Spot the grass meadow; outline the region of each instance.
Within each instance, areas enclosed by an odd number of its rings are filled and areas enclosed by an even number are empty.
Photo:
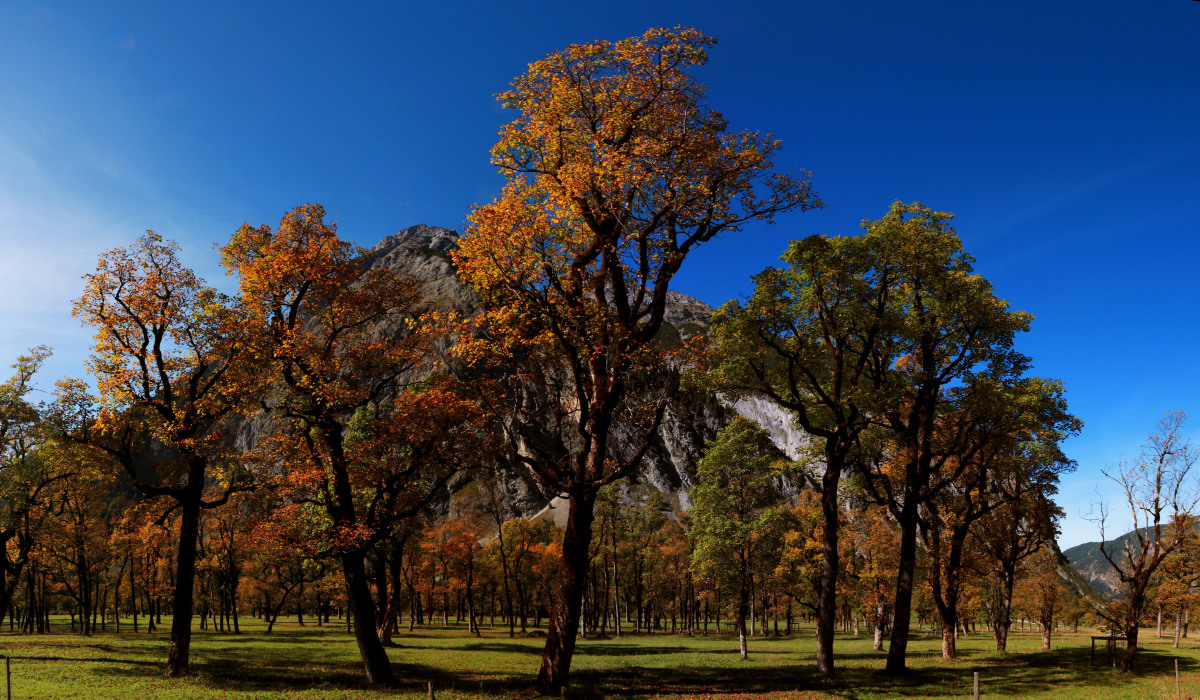
[[[1125,675],[1105,666],[1089,667],[1089,631],[1054,636],[1054,650],[1042,652],[1038,632],[1012,632],[1008,654],[996,654],[990,636],[982,634],[960,640],[960,659],[948,662],[941,659],[939,638],[920,635],[909,643],[911,673],[901,678],[883,675],[884,653],[873,651],[869,637],[839,636],[836,646],[839,669],[836,678],[824,679],[815,672],[815,641],[811,626],[790,637],[751,637],[749,661],[738,660],[735,637],[658,634],[582,640],[578,645],[567,697],[710,698],[743,697],[792,698],[970,698],[973,671],[981,671],[984,698],[1175,698],[1174,660],[1179,660],[1182,697],[1200,696],[1200,640],[1188,639],[1172,650],[1169,638],[1155,639],[1153,630],[1144,630],[1139,672]],[[404,646],[388,650],[402,688],[376,691],[365,686],[355,644],[342,625],[303,626],[282,619],[269,636],[257,620],[246,618],[240,635],[197,631],[192,641],[191,677],[169,680],[161,677],[168,644],[166,626],[154,634],[101,632],[86,638],[71,634],[66,620],[56,621],[56,633],[40,635],[0,632],[0,653],[11,656],[13,698],[426,698],[428,682],[433,681],[437,698],[528,698],[544,640],[534,637],[508,638],[506,628],[485,628],[482,638],[470,637],[462,627],[419,629],[396,638]]]

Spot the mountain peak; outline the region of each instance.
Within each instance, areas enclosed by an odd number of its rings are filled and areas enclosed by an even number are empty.
[[[386,253],[401,246],[424,248],[447,253],[457,246],[458,232],[450,229],[422,224],[418,224],[401,230],[395,234],[384,238],[373,248],[372,253]]]

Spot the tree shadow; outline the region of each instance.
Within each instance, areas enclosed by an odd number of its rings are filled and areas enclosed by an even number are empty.
[[[974,671],[979,671],[985,694],[1018,697],[1083,686],[1114,688],[1131,683],[1144,676],[1162,675],[1172,671],[1176,655],[1153,649],[1140,649],[1137,670],[1128,675],[1104,666],[1090,667],[1088,648],[1071,647],[1047,652],[1039,651],[1002,654],[970,649],[954,661],[910,669],[901,675],[888,674],[876,665],[867,667],[854,660],[883,661],[881,652],[838,654],[839,672],[830,679],[819,674],[810,666],[770,666],[754,664],[754,652],[749,663],[734,665],[606,668],[573,670],[568,697],[734,694],[751,696],[770,692],[815,691],[851,698],[870,696],[923,697],[934,695],[971,695]],[[437,669],[413,667],[415,676],[464,689],[475,689],[481,675],[472,673],[448,673]],[[654,655],[664,653],[697,653],[697,650],[630,646],[624,649],[601,651],[599,655]],[[486,681],[488,689],[522,691],[532,686],[533,675],[525,676]],[[1180,658],[1180,669],[1194,670],[1199,664],[1193,658]],[[598,645],[578,649],[580,653],[597,654]]]
[[[496,642],[474,642],[458,647],[464,651],[477,652],[510,653],[515,654],[540,656],[543,651],[543,645],[533,645],[514,642]],[[409,646],[412,649],[421,648]],[[577,647],[577,654],[581,648]]]
[[[1172,672],[1177,658],[1181,671],[1196,672],[1199,661],[1162,645],[1138,650],[1136,673],[1126,675],[1107,666],[1099,655],[1093,668],[1088,646],[1067,646],[1048,651],[1026,651],[1003,654],[976,648],[960,649],[960,659],[946,662],[929,658],[938,652],[911,654],[913,669],[902,675],[890,675],[881,670],[885,653],[861,648],[835,654],[839,673],[830,679],[816,673],[810,651],[764,638],[751,643],[749,663],[737,663],[735,639],[728,647],[669,644],[670,637],[652,646],[642,638],[628,641],[598,640],[577,646],[578,657],[622,658],[611,662],[597,661],[574,668],[567,697],[730,694],[751,695],[772,692],[812,691],[847,698],[870,696],[905,697],[970,694],[973,671],[980,671],[984,693],[1014,697],[1081,687],[1116,689],[1148,676],[1164,676]],[[357,660],[345,655],[321,657],[304,644],[325,633],[290,630],[287,634],[212,637],[212,646],[193,648],[195,686],[251,695],[277,690],[329,689],[346,693],[369,689]],[[535,658],[541,654],[541,645],[522,640],[461,641],[448,646],[404,644],[406,649],[425,650],[419,663],[402,657],[391,664],[402,689],[423,694],[427,683],[434,682],[436,688],[488,695],[528,695],[534,682]],[[31,650],[39,655],[20,658],[46,662],[89,663],[89,672],[112,677],[147,678],[160,676],[164,659],[148,657],[153,651],[103,642],[80,645],[96,652],[97,657],[58,656],[50,649]],[[503,654],[517,659],[500,670],[487,661],[474,668],[460,656],[475,653]],[[248,656],[241,643],[244,639],[279,641]],[[448,670],[438,662],[455,655],[460,670]],[[651,667],[638,664],[638,657],[667,657]]]

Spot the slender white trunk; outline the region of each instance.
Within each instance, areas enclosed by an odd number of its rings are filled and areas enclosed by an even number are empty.
[[[874,629],[874,651],[882,651],[883,647],[883,632],[882,623],[886,612],[885,607],[882,603],[878,603],[876,611],[876,615]]]

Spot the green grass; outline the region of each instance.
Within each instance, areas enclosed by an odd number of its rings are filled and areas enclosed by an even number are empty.
[[[1042,652],[1038,633],[1013,632],[1007,655],[995,654],[990,636],[980,635],[960,640],[960,658],[946,663],[940,657],[940,640],[922,635],[909,642],[911,673],[899,679],[882,673],[884,654],[872,651],[869,637],[840,636],[836,642],[838,676],[827,680],[815,673],[815,644],[810,627],[790,638],[751,637],[749,662],[740,662],[733,637],[690,637],[664,634],[581,641],[577,648],[569,697],[657,697],[681,700],[739,695],[776,698],[970,698],[973,671],[980,670],[986,698],[1174,698],[1174,660],[1179,659],[1184,697],[1200,694],[1200,648],[1195,640],[1185,640],[1178,651],[1146,629],[1137,673],[1125,675],[1105,667],[1089,668],[1088,633],[1055,635],[1053,651]],[[56,633],[41,636],[0,632],[0,653],[11,655],[14,698],[368,698],[425,697],[426,682],[433,681],[439,699],[532,697],[529,687],[538,665],[543,639],[521,637],[509,639],[504,628],[486,629],[482,638],[469,637],[462,628],[430,628],[396,638],[404,646],[388,651],[403,686],[399,692],[367,689],[354,642],[337,623],[322,628],[283,621],[270,636],[257,620],[246,619],[240,635],[196,631],[192,645],[192,676],[168,681],[161,674],[168,644],[165,628],[154,635],[104,632],[85,638],[68,633],[66,621],[56,621]]]

